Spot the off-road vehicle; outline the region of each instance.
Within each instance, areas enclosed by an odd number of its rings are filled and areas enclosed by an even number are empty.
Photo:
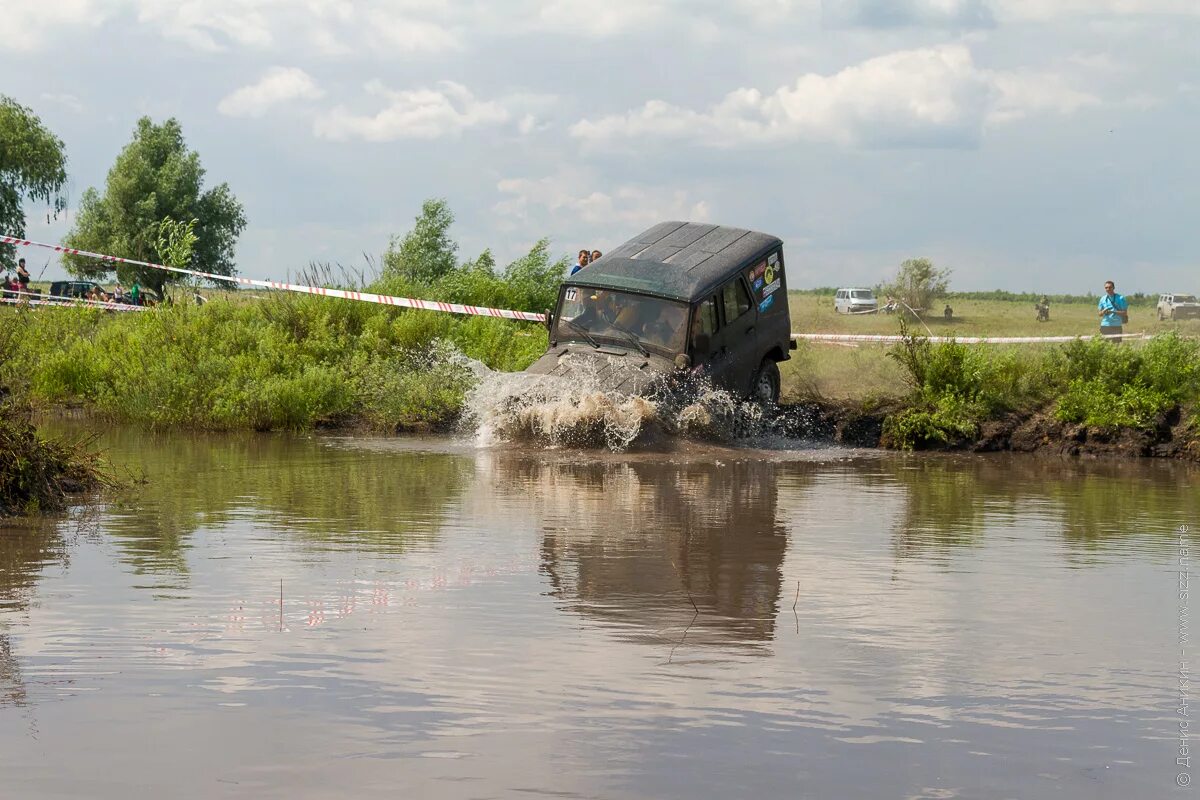
[[[778,402],[780,387],[779,362],[789,359],[792,342],[782,241],[772,235],[731,227],[675,221],[660,223],[616,248],[569,278],[561,287],[557,307],[548,315],[549,350],[526,371],[589,380],[599,387],[629,394],[648,394],[672,379],[703,376],[735,395],[768,403]]]

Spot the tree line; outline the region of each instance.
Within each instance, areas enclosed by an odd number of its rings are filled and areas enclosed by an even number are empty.
[[[122,149],[108,173],[103,189],[89,188],[83,194],[71,229],[61,242],[67,247],[232,276],[235,270],[233,258],[236,241],[246,225],[245,211],[226,182],[206,189],[206,174],[198,154],[187,147],[180,124],[174,117],[156,125],[148,116],[137,121],[131,141]],[[26,236],[25,203],[46,203],[48,221],[66,210],[67,161],[65,144],[28,108],[0,94],[0,230],[18,236]],[[183,280],[183,276],[165,271],[64,254],[65,265],[76,276],[102,280],[114,274],[121,283],[136,282],[160,293],[166,284]],[[15,267],[15,247],[0,245],[0,267],[8,271]]]

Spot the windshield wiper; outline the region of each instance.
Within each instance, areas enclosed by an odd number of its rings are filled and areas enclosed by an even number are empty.
[[[565,323],[567,326],[581,334],[586,341],[592,346],[597,349],[599,349],[600,345],[584,327],[570,319],[560,318],[561,322]]]
[[[610,323],[610,327],[624,335],[627,339],[642,355],[646,356],[650,355],[649,351],[642,345],[636,334],[625,328],[617,325],[615,323]]]

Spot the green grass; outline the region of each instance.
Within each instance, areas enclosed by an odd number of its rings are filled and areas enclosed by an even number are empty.
[[[879,397],[902,398],[908,391],[901,368],[887,356],[889,345],[868,343],[850,345],[802,342],[782,369],[785,398],[817,397],[836,400],[861,400]],[[1094,336],[1099,330],[1094,301],[1051,304],[1051,322],[1037,323],[1033,304],[1022,300],[949,298],[955,316],[950,322],[937,315],[925,319],[923,323],[909,320],[911,332],[920,334],[931,333],[936,336],[993,337],[1032,336]],[[794,291],[788,295],[794,331],[807,332],[899,335],[902,317],[894,315],[846,315],[834,313],[832,295]],[[1128,331],[1154,334],[1174,331],[1190,337],[1200,337],[1200,320],[1158,322],[1153,305],[1132,307]],[[1038,357],[1055,349],[1052,345],[987,345],[987,351],[1013,358]]]
[[[178,426],[209,429],[299,430],[328,425],[365,425],[384,430],[429,428],[456,417],[467,385],[466,370],[445,355],[452,349],[500,370],[520,370],[544,351],[547,336],[541,327],[491,318],[463,317],[280,293],[255,302],[233,303],[217,300],[200,307],[181,304],[141,314],[113,314],[86,308],[47,311],[4,309],[0,318],[14,334],[15,345],[0,377],[39,403],[77,405],[114,419],[156,427]]]
[[[78,406],[116,420],[147,426],[213,429],[303,430],[324,426],[363,426],[386,431],[438,428],[458,417],[470,379],[456,352],[499,370],[521,370],[546,350],[546,334],[541,325],[409,310],[290,293],[234,293],[199,307],[184,303],[141,314],[112,314],[93,309],[33,310],[4,308],[0,318],[10,338],[9,357],[0,364],[0,379],[38,404]],[[918,336],[899,346],[868,344],[850,347],[804,342],[783,367],[784,400],[822,399],[860,408],[896,408],[884,423],[885,444],[901,448],[938,447],[972,439],[986,421],[1014,413],[1050,413],[1063,422],[1099,428],[1149,430],[1175,410],[1195,420],[1200,399],[1200,357],[1194,335],[1200,335],[1200,321],[1159,323],[1145,307],[1135,308],[1129,330],[1184,333],[1118,346],[1088,339],[1064,345],[991,345],[933,344]],[[1093,335],[1099,325],[1090,303],[1055,303],[1050,323],[1038,324],[1031,304],[1007,299],[954,300],[955,319],[908,323],[909,333],[966,336]],[[501,279],[483,271],[457,273],[434,285],[407,285],[392,278],[375,288],[393,293],[450,299],[506,307],[545,300],[552,282],[535,270],[527,277]],[[829,295],[794,293],[789,298],[796,331],[900,334],[900,316],[836,316]]]

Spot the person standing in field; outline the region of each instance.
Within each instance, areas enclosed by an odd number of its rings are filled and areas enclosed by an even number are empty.
[[[20,285],[20,291],[27,292],[30,279],[30,274],[26,267],[26,261],[24,258],[20,258],[18,262],[17,273],[17,281]]]
[[[1123,325],[1128,322],[1128,302],[1126,298],[1115,291],[1115,283],[1110,279],[1104,283],[1105,294],[1098,301],[1098,312],[1100,319],[1100,333],[1114,343],[1120,343],[1123,331]]]

